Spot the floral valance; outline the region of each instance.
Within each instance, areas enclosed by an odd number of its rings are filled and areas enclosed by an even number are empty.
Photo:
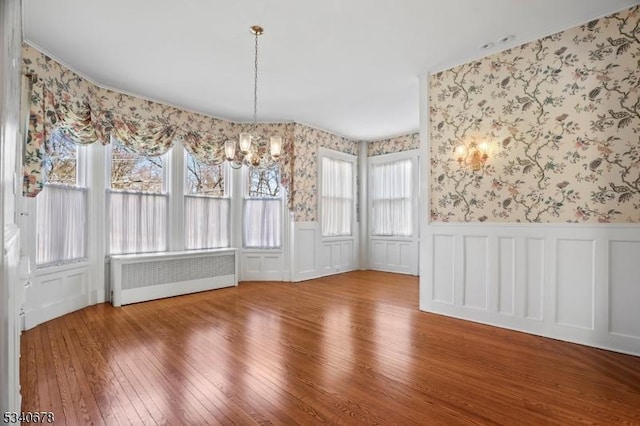
[[[23,195],[30,197],[35,197],[42,189],[44,182],[43,174],[44,144],[47,139],[45,128],[45,112],[44,97],[42,87],[35,82],[32,87],[32,91],[30,95],[29,115],[29,119],[24,152],[23,177]]]
[[[224,139],[203,133],[188,131],[182,133],[182,143],[186,150],[191,154],[201,163],[213,165],[222,163],[225,159],[224,146]]]
[[[52,91],[45,87],[45,136],[50,136],[55,129],[61,129],[67,138],[78,144],[89,144],[95,142],[98,138],[95,128],[92,123],[91,114],[91,107],[86,97],[77,97],[66,91]]]
[[[23,184],[23,195],[34,198],[42,189],[45,179],[43,168],[43,161],[51,149],[48,142],[54,131],[60,130],[66,139],[78,144],[89,144],[97,141],[97,134],[91,120],[91,109],[86,96],[71,93],[54,86],[49,88],[43,80],[35,80],[31,90],[30,97],[28,133],[25,148],[23,171],[24,175]]]
[[[137,153],[148,156],[158,156],[167,152],[176,141],[182,141],[184,146],[197,160],[206,164],[219,164],[225,160],[224,145],[225,140],[237,138],[239,133],[246,130],[247,124],[234,123],[103,88],[93,84],[30,46],[25,45],[23,49],[23,65],[27,74],[38,75],[31,94],[29,128],[25,149],[23,194],[34,198],[44,186],[43,163],[50,147],[48,141],[54,131],[61,132],[65,139],[80,144],[88,144],[98,140],[107,145],[113,137]],[[256,146],[259,155],[269,157],[268,137],[277,134],[283,136],[283,146],[280,160],[282,184],[290,195],[292,181],[293,123],[260,123],[255,130],[261,141]]]
[[[112,120],[111,135],[139,154],[147,156],[160,156],[167,152],[173,145],[178,130],[175,126],[146,120],[119,117]]]

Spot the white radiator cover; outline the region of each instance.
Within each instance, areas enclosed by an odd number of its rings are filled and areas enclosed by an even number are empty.
[[[112,305],[117,306],[226,287],[236,286],[238,282],[237,277],[237,249],[214,249],[206,250],[154,253],[122,255],[111,256],[110,279],[112,294]]]

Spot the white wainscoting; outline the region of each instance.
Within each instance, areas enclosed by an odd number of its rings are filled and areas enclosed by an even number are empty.
[[[240,262],[240,281],[286,281],[288,277],[286,277],[285,264],[283,252],[279,250],[244,250],[239,254]]]
[[[374,270],[414,275],[418,275],[418,243],[414,239],[408,238],[407,239],[387,237],[377,237],[371,236],[368,241],[369,245],[369,267]]]
[[[359,239],[357,235],[344,238],[321,238],[319,222],[294,222],[293,227],[293,233],[291,254],[292,258],[292,272],[291,281],[297,282],[334,274],[355,270],[358,266],[358,248],[356,243]]]
[[[3,388],[2,394],[2,406],[10,410],[20,410],[21,403],[20,382],[19,372],[21,323],[20,316],[20,311],[24,301],[24,291],[27,277],[21,274],[19,260],[20,244],[19,229],[14,225],[4,227],[3,262],[2,279],[3,287],[0,291],[2,302],[2,320],[0,335],[4,344],[0,349],[2,352],[0,356],[1,363],[0,382]]]
[[[90,281],[89,265],[84,262],[55,267],[37,269],[33,272],[30,285],[27,289],[27,294],[25,308],[25,328],[30,329],[42,323],[90,305],[90,293],[89,289]]]
[[[640,246],[640,225],[524,224],[438,224],[429,224],[423,234],[426,239],[425,267],[420,282],[420,309],[427,311],[611,350],[640,355]]]

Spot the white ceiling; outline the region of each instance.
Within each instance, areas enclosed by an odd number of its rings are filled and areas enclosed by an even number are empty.
[[[374,140],[418,131],[418,77],[428,72],[434,72],[554,33],[637,4],[640,0],[317,0],[108,0],[23,0],[24,36],[26,41],[100,85],[210,115],[235,121],[251,121],[253,116],[253,35],[248,31],[251,25],[260,24],[266,31],[260,39],[258,121],[295,121],[358,140]],[[499,39],[509,35],[516,36],[512,41],[500,44]],[[480,45],[494,41],[495,47],[482,50]]]

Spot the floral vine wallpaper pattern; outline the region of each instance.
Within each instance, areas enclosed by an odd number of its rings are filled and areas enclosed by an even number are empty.
[[[412,133],[406,135],[370,142],[368,144],[368,155],[369,157],[417,149],[419,149],[420,140],[419,133]]]
[[[640,222],[640,34],[639,7],[630,9],[542,39],[434,75],[430,77],[431,219],[435,221],[548,222]],[[488,159],[478,172],[456,160],[455,148],[463,144],[468,150],[484,142],[488,143]]]

